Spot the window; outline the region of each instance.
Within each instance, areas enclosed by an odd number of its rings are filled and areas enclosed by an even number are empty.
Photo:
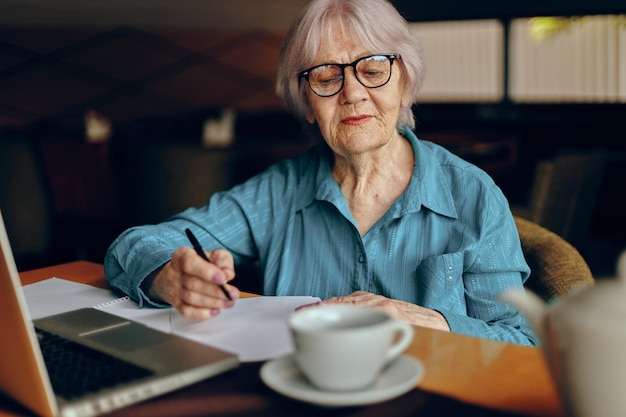
[[[511,19],[507,37],[503,22],[497,19],[462,21],[411,23],[411,30],[422,41],[426,63],[426,70],[424,84],[417,101],[425,103],[446,102],[499,102],[506,98],[519,103],[626,103],[626,15],[596,15],[573,18],[558,17]]]
[[[491,20],[457,21],[418,23],[411,24],[411,31],[422,41],[426,65],[425,80],[417,102],[500,102],[504,95],[504,29],[501,21]]]
[[[545,18],[515,19],[511,22],[510,39],[510,83],[509,88],[511,100],[518,102],[626,102],[626,20],[624,16],[604,15],[569,18],[549,17]]]

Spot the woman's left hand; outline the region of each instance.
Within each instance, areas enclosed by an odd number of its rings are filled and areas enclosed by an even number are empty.
[[[451,331],[443,315],[437,311],[404,301],[392,299],[371,293],[362,291],[357,291],[349,295],[331,298],[321,302],[320,304],[351,304],[369,307],[386,312],[390,316],[395,319],[407,322],[414,325],[447,331]]]

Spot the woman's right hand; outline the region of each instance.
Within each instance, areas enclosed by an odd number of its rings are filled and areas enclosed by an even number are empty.
[[[240,294],[237,288],[226,283],[235,277],[234,263],[232,255],[223,248],[205,252],[210,262],[205,261],[191,247],[180,247],[173,254],[171,261],[164,265],[156,275],[147,278],[141,286],[150,298],[170,304],[178,310],[183,316],[191,319],[202,320],[215,316],[224,308],[233,307]],[[220,287],[223,283],[231,298],[229,301]]]

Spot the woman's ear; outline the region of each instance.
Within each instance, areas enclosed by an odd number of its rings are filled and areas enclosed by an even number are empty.
[[[412,92],[409,88],[409,83],[405,74],[405,68],[401,63],[398,67],[403,69],[399,73],[400,77],[399,81],[399,85],[401,97],[401,108],[409,107],[413,105],[413,101]]]
[[[315,116],[310,108],[306,111],[306,112],[305,116],[307,121],[311,124],[314,124],[316,121]]]
[[[408,87],[408,83],[406,82],[405,77],[402,77],[401,82],[401,107],[404,108],[412,106],[413,102],[413,98],[411,92]]]
[[[401,102],[401,108],[406,108],[412,106],[412,104],[413,104],[411,95],[409,93],[406,88],[403,90]]]
[[[304,97],[304,114],[305,118],[309,124],[314,124],[316,121],[314,112],[310,103],[308,95],[305,92]]]

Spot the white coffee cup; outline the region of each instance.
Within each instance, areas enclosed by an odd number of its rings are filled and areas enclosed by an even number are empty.
[[[337,304],[305,308],[291,315],[289,319],[289,325],[295,344],[294,358],[301,371],[313,385],[320,389],[332,391],[346,391],[363,389],[374,383],[386,364],[396,358],[405,350],[412,340],[414,332],[412,325],[390,318],[386,313],[365,307]]]

